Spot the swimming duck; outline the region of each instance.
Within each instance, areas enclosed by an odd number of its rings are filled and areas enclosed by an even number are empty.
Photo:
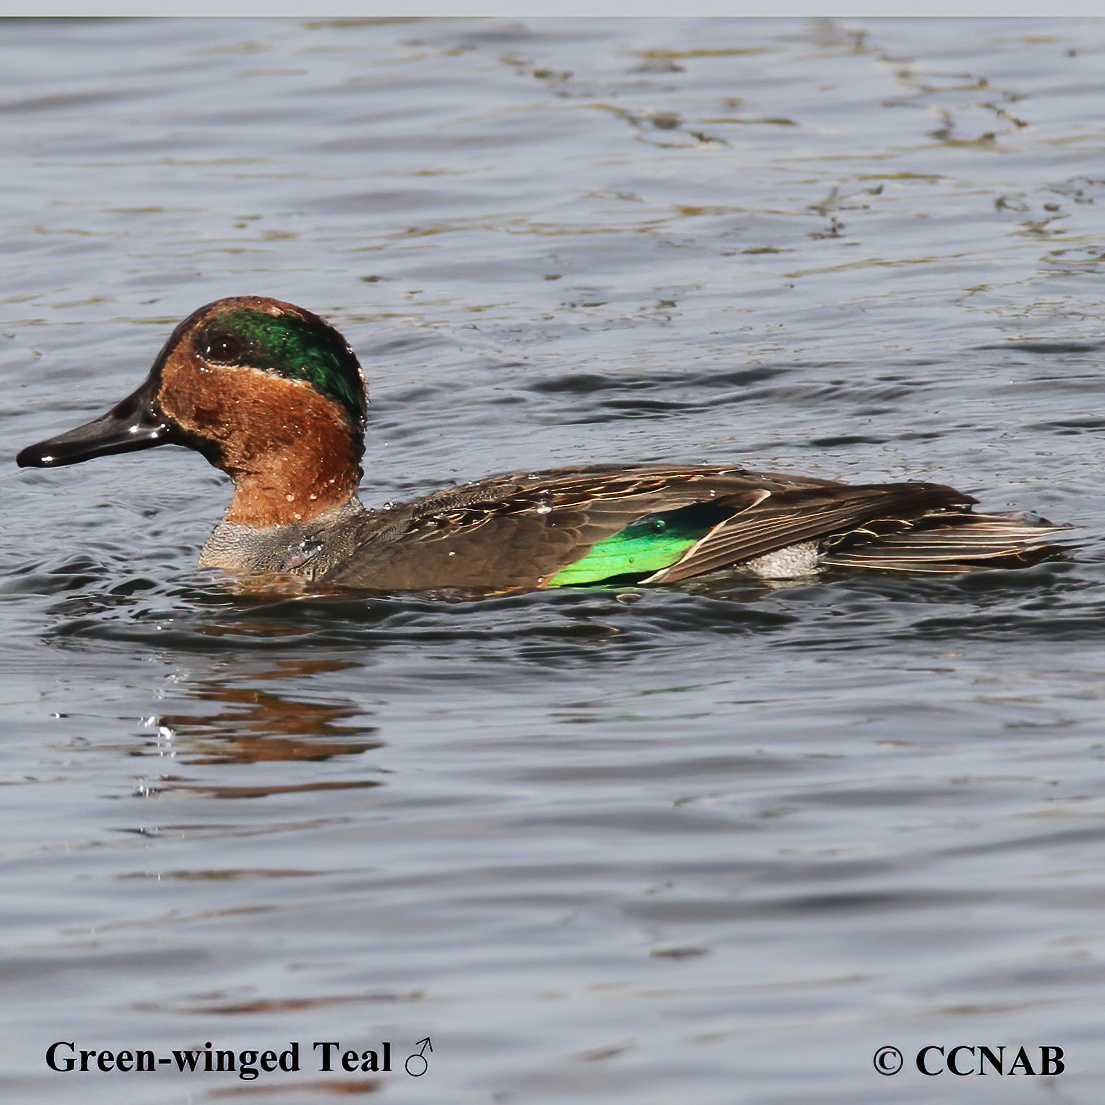
[[[19,466],[54,467],[170,443],[193,449],[234,480],[231,508],[204,545],[198,564],[242,575],[278,575],[321,585],[383,591],[454,589],[484,594],[611,582],[665,585],[734,566],[766,578],[804,576],[825,565],[890,570],[954,572],[1037,559],[1058,527],[1008,515],[971,513],[973,498],[946,486],[921,482],[851,485],[815,478],[749,471],[739,466],[592,465],[489,477],[399,505],[367,510],[358,498],[367,404],[363,370],[339,331],[308,310],[269,298],[242,296],[218,300],[197,310],[174,329],[142,386],[103,417],[20,451]]]

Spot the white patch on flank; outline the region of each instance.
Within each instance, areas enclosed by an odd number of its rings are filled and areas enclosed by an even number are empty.
[[[786,579],[812,575],[817,572],[819,557],[817,541],[807,541],[782,548],[744,562],[739,567],[763,578],[774,579]]]

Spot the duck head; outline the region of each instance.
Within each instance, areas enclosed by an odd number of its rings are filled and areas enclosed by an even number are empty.
[[[20,467],[55,467],[171,443],[194,449],[233,479],[236,493],[225,520],[256,528],[311,521],[355,498],[360,479],[366,412],[366,388],[358,360],[342,336],[319,316],[289,303],[261,297],[243,296],[218,300],[199,309],[178,325],[157,357],[145,383],[113,409],[87,424],[22,450],[16,458]]]

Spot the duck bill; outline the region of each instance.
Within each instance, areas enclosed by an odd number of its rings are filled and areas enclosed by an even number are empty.
[[[152,376],[137,390],[104,415],[79,427],[23,449],[16,456],[19,467],[56,467],[78,463],[98,457],[150,448],[173,442],[174,436],[172,426],[159,409],[155,399],[158,381]]]

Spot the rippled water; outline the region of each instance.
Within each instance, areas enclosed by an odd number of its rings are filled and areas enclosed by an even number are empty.
[[[12,1100],[154,1105],[223,1100],[323,1102],[343,1093],[403,1102],[872,1102],[1097,1100],[1105,923],[1101,487],[1105,21],[1047,21],[566,20],[6,22],[0,50],[0,366],[9,452],[99,413],[138,384],[173,323],[204,302],[227,294],[274,294],[329,316],[361,353],[373,391],[365,499],[378,503],[494,471],[592,460],[728,462],[856,480],[938,479],[978,495],[988,509],[1026,508],[1082,527],[1070,558],[1029,569],[934,579],[855,575],[775,589],[732,581],[657,591],[586,589],[451,605],[423,597],[337,601],[250,598],[194,566],[197,549],[228,500],[223,480],[198,457],[172,448],[50,472],[1,469],[7,514],[0,590],[3,1008],[0,1074]],[[302,1069],[244,1081],[230,1074],[50,1072],[43,1053],[57,1039],[88,1049],[302,1049]],[[912,1058],[922,1044],[1065,1048],[1062,1077],[923,1077]],[[392,1072],[318,1071],[312,1042],[364,1050],[392,1044]],[[907,1064],[893,1081],[873,1070],[872,1053],[893,1043]],[[417,1079],[401,1067],[421,1047],[429,1069]]]

